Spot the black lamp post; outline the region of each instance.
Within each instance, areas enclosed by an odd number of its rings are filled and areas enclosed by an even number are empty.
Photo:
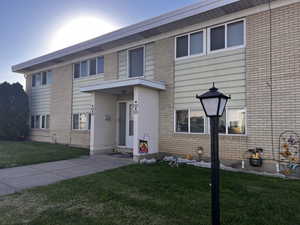
[[[209,91],[199,96],[196,96],[200,101],[205,112],[206,116],[210,118],[210,126],[211,132],[210,130],[211,140],[211,167],[212,171],[211,176],[212,190],[211,188],[212,210],[212,225],[220,225],[220,216],[219,193],[219,170],[220,166],[219,157],[219,140],[218,136],[219,132],[219,119],[223,114],[229,97],[219,92],[217,88],[216,89],[213,83],[213,87],[209,89]]]

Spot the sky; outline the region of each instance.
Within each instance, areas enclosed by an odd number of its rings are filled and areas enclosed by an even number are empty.
[[[11,83],[20,82],[23,86],[25,82],[22,74],[15,73],[11,72],[11,66],[71,45],[100,35],[159,15],[173,10],[201,1],[199,0],[1,0],[0,28],[0,83],[6,81]]]

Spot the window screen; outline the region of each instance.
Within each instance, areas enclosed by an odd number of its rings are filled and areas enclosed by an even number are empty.
[[[35,117],[33,116],[31,116],[31,128],[35,128]]]
[[[186,36],[177,37],[176,42],[176,57],[178,58],[186,56],[188,56],[188,35],[184,35]]]
[[[228,133],[231,134],[245,134],[245,111],[243,110],[235,109],[232,109],[228,110]]]
[[[32,87],[35,87],[36,85],[36,75],[32,75]]]
[[[143,76],[144,72],[144,48],[138,48],[129,51],[129,77],[136,77]]]
[[[213,28],[210,31],[210,49],[211,51],[215,50],[224,49],[225,47],[225,25],[222,26]]]
[[[47,72],[42,72],[42,85],[46,85],[47,83]]]
[[[96,73],[96,58],[92,59],[90,59],[89,62],[90,62],[90,66],[89,75],[95,75]]]
[[[80,76],[87,76],[88,74],[88,62],[87,61],[83,61],[81,62],[80,71]]]
[[[80,76],[80,64],[79,63],[75,63],[74,66],[74,78],[79,78]]]
[[[204,123],[205,119],[204,112],[200,111],[192,110],[190,112],[190,132],[195,133],[204,133]]]
[[[104,57],[98,57],[97,60],[97,73],[99,74],[100,73],[104,73]]]
[[[219,123],[219,133],[227,134],[226,133],[226,112],[225,110],[223,114],[221,118],[220,116]]]
[[[188,132],[188,110],[177,110],[176,113],[176,132]]]
[[[73,117],[73,129],[79,129],[79,114],[74,114]]]
[[[244,44],[244,23],[243,21],[239,21],[239,22],[232,23],[227,25],[227,47],[230,47],[242,45]]]
[[[202,31],[200,32],[194,33],[190,35],[190,55],[200,54],[203,53],[203,33]]]
[[[47,82],[48,84],[52,84],[53,80],[52,79],[52,71],[50,70],[48,71],[47,72]]]

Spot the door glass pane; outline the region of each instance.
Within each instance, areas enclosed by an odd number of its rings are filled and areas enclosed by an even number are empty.
[[[210,47],[211,51],[225,48],[225,27],[224,25],[219,27],[213,28],[210,31]]]
[[[126,144],[126,103],[119,103],[119,145],[121,146],[125,146]]]
[[[245,112],[244,110],[232,109],[230,110],[228,110],[228,133],[231,134],[245,134]]]
[[[129,51],[129,77],[136,77],[143,76],[144,70],[144,48],[137,48],[139,49],[134,49]]]
[[[133,111],[133,104],[129,104],[129,136],[133,136],[134,134],[134,126]]]
[[[50,115],[46,115],[46,129],[49,129],[50,125]]]
[[[230,47],[242,45],[244,44],[244,23],[243,21],[239,21],[239,22],[232,23],[227,26],[227,46]]]
[[[95,75],[96,73],[96,58],[92,59],[90,59],[90,70],[89,73],[90,71],[89,75]]]
[[[190,54],[192,55],[196,54],[200,54],[203,53],[203,33],[202,31],[200,32],[194,33],[190,35]]]
[[[205,117],[204,112],[201,111],[191,110],[190,115],[190,132],[195,133],[204,133],[204,125]]]
[[[176,56],[177,58],[181,57],[188,56],[188,35],[184,35],[186,36],[177,37],[176,42]]]
[[[188,110],[177,110],[176,113],[176,132],[188,132]]]

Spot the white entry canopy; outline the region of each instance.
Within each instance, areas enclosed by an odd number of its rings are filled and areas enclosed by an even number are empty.
[[[85,86],[87,87],[81,87],[80,90],[82,92],[87,92],[104,91],[104,92],[110,89],[123,88],[136,86],[140,86],[147,87],[153,89],[160,90],[164,90],[166,89],[165,84],[164,82],[160,82],[148,80],[141,78],[129,78],[131,79],[121,80],[114,80],[104,81],[95,85]]]

